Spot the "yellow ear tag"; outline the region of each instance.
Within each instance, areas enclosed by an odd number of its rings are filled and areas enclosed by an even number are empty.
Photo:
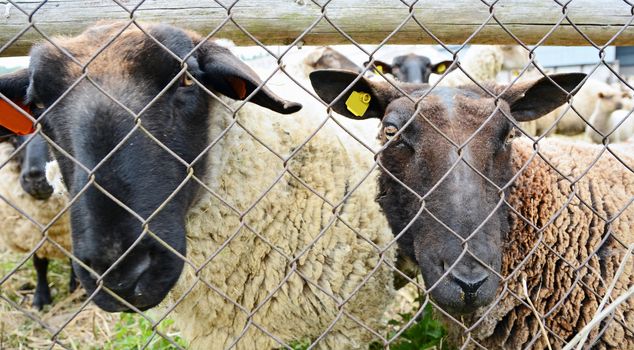
[[[440,64],[442,65],[437,66],[437,73],[442,74],[446,69],[446,68],[445,64]]]
[[[379,65],[375,66],[375,74],[383,73],[383,67]]]
[[[362,117],[365,113],[369,106],[371,98],[370,94],[362,92],[353,91],[350,95],[346,101],[346,106],[349,111],[354,115],[358,117]]]

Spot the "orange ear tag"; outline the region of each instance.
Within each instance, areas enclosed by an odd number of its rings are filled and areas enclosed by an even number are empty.
[[[5,101],[0,98],[0,125],[13,132],[18,135],[26,135],[34,132],[35,130],[32,121]],[[15,103],[30,115],[31,113],[30,109],[26,106],[19,103]]]

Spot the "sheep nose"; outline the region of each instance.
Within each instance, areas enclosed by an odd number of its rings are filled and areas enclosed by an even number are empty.
[[[458,278],[454,275],[453,277],[456,283],[458,284],[465,294],[470,295],[474,295],[477,291],[485,282],[488,278],[488,276],[479,276],[475,279],[471,279],[465,280]]]
[[[456,284],[458,285],[467,296],[474,296],[480,287],[485,283],[489,276],[487,272],[483,267],[479,265],[473,268],[468,268],[463,265],[458,265],[451,273],[451,275]]]
[[[138,281],[145,272],[150,269],[151,261],[151,257],[147,254],[142,254],[139,256],[131,256],[120,263],[118,267],[111,271],[105,276],[104,281],[106,286],[116,293],[127,294],[132,292],[138,284]]]
[[[42,169],[37,167],[35,167],[28,169],[24,174],[24,179],[28,182],[32,182],[30,183],[41,181],[46,178],[45,177],[45,173]]]
[[[620,102],[618,102],[615,107],[616,110],[619,110],[623,108],[623,104]]]

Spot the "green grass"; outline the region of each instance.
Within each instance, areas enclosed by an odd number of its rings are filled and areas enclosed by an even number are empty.
[[[311,344],[312,343],[310,339],[303,339],[305,340],[298,341],[294,341],[289,344],[290,347],[294,350],[306,350]]]
[[[67,293],[70,268],[67,260],[50,260],[49,265],[49,281],[54,300],[53,305],[46,306],[43,311],[34,310],[31,306],[33,291],[37,279],[30,259],[0,286],[0,294],[14,303],[55,330],[64,325],[63,331],[59,334],[58,339],[65,346],[73,350],[94,349],[140,349],[147,345],[146,349],[176,349],[177,347],[153,331],[151,323],[139,315],[131,314],[107,313],[90,302],[78,315],[79,308],[85,300],[85,295],[81,289],[72,294]],[[51,349],[51,332],[5,301],[0,300],[0,349]],[[6,275],[19,264],[25,255],[0,251],[0,277]],[[180,337],[180,333],[171,319],[165,319],[156,328],[168,336],[182,348],[187,348],[186,342]],[[154,319],[152,311],[145,313]],[[72,316],[73,322],[65,324]],[[56,345],[55,349],[62,348]]]
[[[397,336],[390,344],[390,350],[416,350],[439,349],[448,349],[447,345],[444,343],[447,333],[442,323],[434,318],[434,314],[433,309],[430,303],[426,304],[420,315],[410,324],[409,323],[416,315],[425,299],[422,294],[418,294],[416,300],[412,303],[410,311],[398,314],[398,316],[388,321],[390,328],[385,337],[389,340]],[[382,344],[376,342],[369,345],[369,350],[378,350],[383,348]],[[406,327],[404,331],[401,330]]]
[[[390,345],[390,349],[395,350],[413,350],[438,349],[443,348],[443,340],[447,334],[441,322],[433,318],[433,312],[431,304],[427,304],[423,310],[419,318],[414,322]],[[412,312],[398,314],[402,318],[399,320],[391,320],[387,323],[396,328],[388,333],[388,339],[393,337],[416,315]],[[374,350],[371,345],[370,349]]]
[[[154,331],[150,322],[144,318],[136,314],[122,314],[119,321],[114,328],[114,333],[110,340],[103,346],[103,349],[150,349],[154,350],[171,349],[179,349],[169,341]],[[182,348],[186,349],[187,345],[184,339],[179,336],[178,332],[174,332],[173,327],[174,320],[166,319],[157,326],[157,330],[168,336],[177,344]]]
[[[409,312],[399,313],[397,318],[387,321],[390,329],[386,334],[386,338],[390,339],[399,334],[397,338],[390,343],[390,350],[418,350],[441,349],[450,349],[444,342],[447,332],[442,323],[434,318],[434,314],[432,306],[428,303],[415,321],[410,324],[402,333],[398,333],[415,317],[424,298],[422,295],[418,295]],[[309,348],[312,343],[308,338],[303,340],[293,341],[288,345],[294,350],[305,350]],[[383,349],[383,343],[375,342],[369,345],[368,350],[378,350]]]
[[[31,299],[35,282],[35,273],[30,260],[0,287],[0,293],[55,328],[64,325],[69,318],[73,316],[74,321],[65,327],[58,339],[72,349],[177,349],[172,343],[155,333],[150,322],[137,314],[110,314],[101,310],[93,304],[89,304],[79,315],[74,315],[85,298],[80,291],[73,296],[68,294],[68,280],[70,269],[67,261],[51,261],[49,267],[49,281],[53,291],[54,304],[45,308],[43,312],[30,309]],[[28,317],[5,302],[0,301],[0,349],[47,349],[51,347],[50,333]],[[440,322],[434,318],[431,305],[427,304],[417,319],[395,339],[390,344],[390,349],[403,350],[449,349],[444,342],[447,333]],[[384,334],[387,339],[391,339],[406,326],[415,316],[424,298],[420,294],[413,301],[400,310],[408,310],[392,317]],[[185,341],[171,319],[165,319],[156,328],[168,336],[180,347],[187,348]],[[5,252],[0,252],[0,276],[3,276],[13,269],[24,255]],[[294,350],[306,350],[314,339],[302,339],[291,342],[289,346]],[[369,346],[369,350],[383,349],[382,343],[376,342]],[[149,316],[154,317],[150,311]]]

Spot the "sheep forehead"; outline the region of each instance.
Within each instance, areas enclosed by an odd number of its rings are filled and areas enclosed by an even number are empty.
[[[437,87],[423,98],[423,105],[419,119],[424,117],[431,122],[442,131],[447,132],[451,130],[454,135],[460,134],[469,136],[485,122],[496,110],[494,99],[485,97],[469,90],[457,88]],[[508,110],[508,107],[503,102],[500,108]]]
[[[100,75],[115,75],[132,70],[136,64],[141,63],[152,50],[162,50],[150,36],[155,34],[156,25],[149,25],[142,27],[149,35],[134,26],[123,29],[123,24],[116,23],[104,25],[96,25],[74,37],[57,37],[53,40],[55,45],[47,42],[39,46],[34,52],[45,61],[56,61],[62,63],[68,76],[77,77],[82,74],[82,65],[88,65],[86,69],[89,75],[93,76]],[[179,29],[170,27],[170,30],[187,35],[191,34]],[[58,47],[62,48],[66,52],[62,52]],[[72,61],[76,60],[79,64]]]

